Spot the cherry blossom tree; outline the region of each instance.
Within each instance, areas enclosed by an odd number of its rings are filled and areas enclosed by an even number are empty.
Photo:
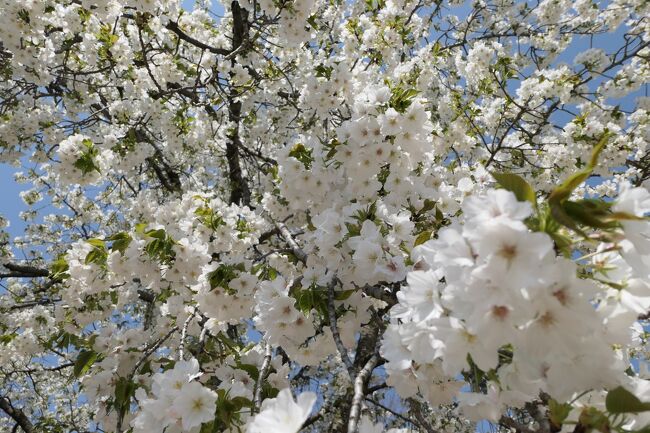
[[[647,432],[650,425],[650,375],[646,366],[650,300],[650,100],[644,92],[650,79],[650,3],[646,0],[238,0],[230,1],[130,0],[0,0],[0,162],[12,166],[26,207],[19,222],[0,217],[0,430],[9,432],[206,433],[216,432],[467,433],[486,428],[513,433]]]

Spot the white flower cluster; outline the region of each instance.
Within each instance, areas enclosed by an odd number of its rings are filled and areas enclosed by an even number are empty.
[[[154,373],[150,398],[146,391],[141,388],[137,390],[136,394],[141,410],[131,424],[136,432],[188,431],[204,423],[213,419],[216,408],[217,394],[194,379],[200,376],[199,365],[195,358],[190,361],[178,361],[174,368],[163,373]]]
[[[609,59],[606,54],[602,49],[596,48],[592,48],[582,52],[575,57],[574,62],[576,64],[580,64],[591,70],[598,71],[602,68],[608,63]]]
[[[265,281],[261,283],[255,296],[256,312],[255,322],[258,329],[264,332],[271,343],[290,348],[299,346],[308,338],[314,335],[314,328],[310,320],[294,306],[295,298],[289,296],[289,288],[284,278],[280,276],[271,281]]]
[[[60,181],[64,184],[84,184],[93,183],[100,179],[100,175],[102,171],[102,166],[106,169],[106,163],[102,159],[107,157],[107,153],[99,150],[88,136],[76,134],[67,138],[60,143],[57,152],[59,159],[59,163],[57,166],[57,171]]]
[[[259,414],[255,416],[246,428],[246,433],[297,433],[309,416],[313,406],[316,401],[316,394],[312,392],[303,392],[294,401],[290,389],[287,388],[280,391],[276,398],[267,399],[264,401]]]
[[[495,422],[505,405],[517,407],[544,391],[560,402],[587,388],[610,387],[624,380],[622,358],[612,348],[613,341],[603,336],[629,333],[634,319],[612,323],[612,315],[621,314],[605,308],[595,308],[600,289],[592,282],[578,278],[576,264],[555,254],[549,235],[531,232],[523,221],[533,213],[530,202],[518,202],[513,193],[503,190],[489,190],[484,197],[471,197],[463,203],[464,224],[441,229],[437,239],[426,242],[412,252],[418,269],[407,275],[408,285],[398,294],[399,304],[391,310],[392,323],[387,330],[382,352],[388,361],[387,368],[391,381],[400,392],[414,393],[418,388],[425,396],[431,379],[439,383],[435,399],[446,390],[447,403],[455,396],[462,383],[447,383],[475,366],[486,372],[493,371],[498,382],[491,385],[493,391],[486,395],[460,393],[461,405],[472,407],[489,402],[491,410],[476,411],[479,418],[492,414]],[[578,372],[573,367],[580,364]]]

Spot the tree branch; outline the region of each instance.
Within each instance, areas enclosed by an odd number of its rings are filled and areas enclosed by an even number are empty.
[[[534,433],[534,430],[533,430],[511,418],[506,416],[502,416],[499,421],[499,424],[505,427],[512,428],[518,433]]]
[[[327,287],[328,291],[328,316],[330,328],[338,351],[347,369],[349,375],[351,379],[354,378],[355,372],[354,366],[348,355],[348,352],[341,339],[337,324],[336,312],[334,302],[334,287],[336,283],[336,278],[335,276]]]
[[[352,401],[348,424],[348,433],[356,433],[358,428],[358,424],[361,413],[361,405],[365,395],[365,390],[369,379],[372,372],[379,360],[379,356],[375,353],[369,359],[354,380],[354,395]]]
[[[26,433],[33,433],[34,429],[32,423],[22,410],[14,408],[9,400],[5,397],[0,397],[0,408],[16,422]]]
[[[405,421],[411,424],[416,425],[418,424],[413,420],[388,407],[373,399],[369,397],[365,397],[365,400],[380,408]]]
[[[363,293],[369,296],[380,300],[384,302],[390,306],[396,305],[398,301],[396,295],[391,291],[385,289],[388,289],[384,286],[379,285],[373,286],[366,285],[362,289]]]
[[[197,47],[211,52],[215,54],[227,55],[231,54],[231,50],[211,46],[200,41],[188,35],[181,30],[177,22],[171,21],[166,25],[166,28],[176,34],[180,39],[189,43]]]
[[[289,230],[286,225],[282,222],[276,223],[276,227],[282,236],[289,245],[293,253],[299,261],[300,260],[305,265],[307,260],[307,255],[297,243],[291,234]]]
[[[258,379],[255,384],[254,391],[254,402],[252,410],[253,414],[257,412],[261,405],[262,395],[262,391],[263,385],[265,380],[268,375],[271,363],[272,353],[272,349],[270,343],[267,342],[265,346],[265,354],[263,362],[261,367],[259,371]]]
[[[2,274],[0,274],[0,278],[14,277],[23,278],[48,277],[50,273],[48,269],[27,265],[21,265],[13,263],[8,262],[1,265],[13,272]]]
[[[426,419],[422,411],[422,407],[420,403],[413,398],[410,398],[409,401],[413,414],[416,419],[419,426],[428,433],[438,433],[430,424]]]
[[[189,324],[196,314],[196,309],[187,317],[182,327],[181,333],[181,337],[178,349],[178,357],[179,361],[184,361],[184,348],[187,331]]]
[[[250,190],[247,181],[243,175],[240,161],[239,148],[244,147],[241,141],[239,130],[242,104],[239,98],[239,91],[233,86],[231,86],[228,98],[228,102],[229,120],[234,123],[234,126],[228,135],[228,140],[226,144],[226,157],[228,164],[229,174],[229,178],[231,186],[230,203],[236,203],[242,205],[249,205],[251,197]],[[239,50],[248,38],[248,21],[247,23],[248,12],[239,5],[238,1],[232,1],[231,6],[233,21],[233,28],[232,51],[239,51],[243,54],[245,50]],[[233,57],[230,62],[235,65],[235,58]]]

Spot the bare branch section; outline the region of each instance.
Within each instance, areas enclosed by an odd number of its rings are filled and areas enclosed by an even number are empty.
[[[0,408],[20,426],[24,432],[29,433],[34,432],[34,428],[32,423],[22,410],[14,407],[9,400],[5,397],[0,397]]]
[[[128,377],[128,380],[131,381],[140,368],[153,353],[160,348],[165,341],[173,334],[179,330],[178,326],[174,326],[167,334],[159,339],[154,343],[146,347],[142,355],[135,365],[132,369]],[[122,426],[124,419],[124,415],[118,413],[116,428],[117,433],[122,433]]]
[[[351,379],[355,377],[355,369],[353,364],[341,339],[337,324],[336,312],[334,302],[334,287],[336,283],[336,278],[332,278],[332,282],[328,285],[328,315],[330,328],[337,348],[342,359],[346,367]]]
[[[362,289],[365,294],[376,299],[383,301],[390,306],[396,305],[398,301],[396,296],[389,288],[379,285],[374,286],[366,286]]]
[[[228,140],[226,146],[226,158],[228,163],[229,177],[231,187],[230,202],[242,205],[249,205],[251,197],[250,189],[242,171],[239,150],[245,145],[241,142],[240,131],[241,110],[242,105],[238,98],[240,93],[233,85],[229,91],[228,106],[229,119],[234,125],[228,135]],[[248,14],[247,10],[241,7],[237,1],[232,1],[231,6],[233,21],[233,28],[232,51],[238,51],[241,56],[245,55],[245,48],[244,44],[247,43],[249,35]],[[231,62],[234,66],[236,59],[232,57]]]
[[[232,53],[232,51],[224,48],[214,47],[199,40],[189,35],[182,30],[176,21],[170,21],[166,24],[165,28],[174,33],[178,36],[178,38],[198,48],[209,51],[209,52],[226,56]],[[123,18],[131,20],[137,20],[136,15],[127,13],[122,15]]]
[[[413,415],[417,421],[417,425],[418,425],[427,433],[438,433],[438,431],[434,429],[431,425],[427,420],[422,410],[422,404],[413,398],[408,400],[410,405],[411,411]]]
[[[499,421],[499,424],[510,429],[514,429],[516,433],[534,433],[534,430],[533,430],[511,418],[506,416],[502,416]]]
[[[262,391],[264,383],[268,375],[271,366],[272,350],[271,344],[267,342],[265,346],[265,354],[263,362],[259,372],[258,380],[256,381],[254,389],[254,404],[252,410],[253,414],[260,410],[259,409],[261,405],[262,397]]]
[[[358,425],[361,413],[361,405],[365,397],[365,393],[369,379],[373,370],[377,365],[380,357],[375,353],[366,363],[354,380],[354,393],[351,406],[348,424],[348,433],[355,433],[358,429]]]
[[[185,342],[187,331],[189,324],[196,315],[196,308],[189,316],[188,316],[183,325],[181,332],[181,337],[178,349],[178,360],[183,362],[184,358],[184,352]]]
[[[167,29],[173,32],[182,40],[190,44],[213,53],[223,55],[225,56],[231,54],[231,50],[211,46],[201,41],[190,36],[182,31],[178,25],[178,22],[170,21],[166,26]]]
[[[0,273],[0,278],[27,278],[48,277],[50,273],[48,269],[27,265],[23,265],[12,263],[4,263],[3,266],[11,272],[5,273]]]
[[[379,354],[379,344],[384,327],[379,320],[373,320],[361,328],[361,332],[356,347],[354,361],[349,358],[348,351],[343,344],[337,325],[334,288],[338,279],[334,277],[328,287],[328,315],[330,328],[338,351],[347,369],[350,378],[353,382],[352,390],[333,403],[340,415],[335,416],[329,430],[338,433],[356,433],[361,413],[361,405],[369,391],[368,387],[374,368],[384,362]]]
[[[307,255],[297,243],[291,234],[291,233],[285,224],[280,222],[276,224],[278,230],[289,246],[291,250],[295,257],[303,263],[306,263],[307,259]]]

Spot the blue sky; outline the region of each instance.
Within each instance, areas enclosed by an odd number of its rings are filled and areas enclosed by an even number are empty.
[[[11,225],[8,230],[13,237],[21,234],[25,226],[19,218],[19,213],[27,208],[19,196],[20,191],[24,190],[24,186],[15,182],[14,177],[14,173],[18,170],[13,167],[4,163],[0,163],[0,184],[1,188],[0,195],[0,214],[11,221]]]

